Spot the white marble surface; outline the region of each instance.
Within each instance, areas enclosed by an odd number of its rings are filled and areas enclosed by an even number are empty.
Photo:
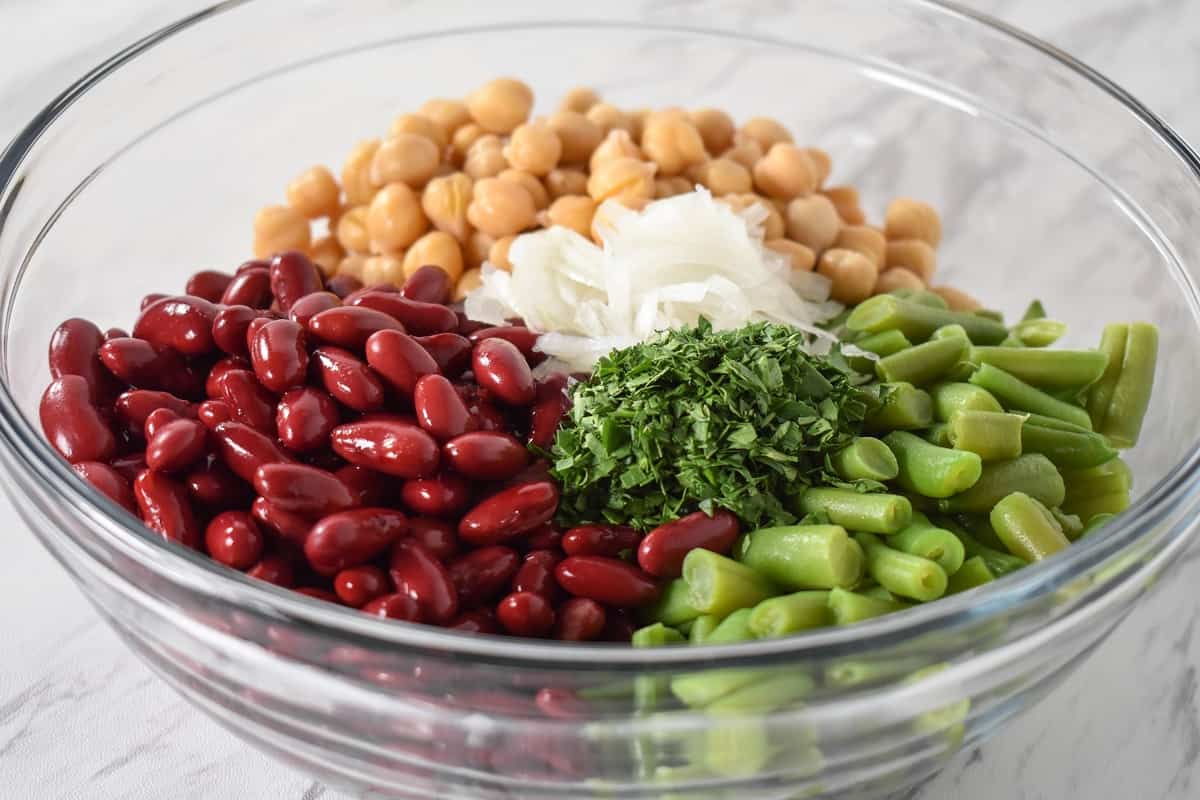
[[[335,797],[336,793],[272,761],[235,739],[176,697],[128,653],[20,522],[6,499],[0,499],[5,545],[0,572],[0,798],[300,798]],[[966,795],[979,800],[1125,798],[1182,800],[1200,795],[1200,710],[1196,698],[1200,640],[1194,634],[1200,600],[1193,588],[1200,567],[1192,560],[1175,569],[1090,659],[1047,700],[978,749],[958,755],[940,776],[911,795],[911,800],[948,800]],[[1191,141],[1200,141],[1200,1],[1195,0],[972,0],[967,4],[1034,32],[1092,64],[1139,97]],[[6,139],[52,95],[103,56],[168,21],[207,4],[193,0],[0,0],[0,140]]]

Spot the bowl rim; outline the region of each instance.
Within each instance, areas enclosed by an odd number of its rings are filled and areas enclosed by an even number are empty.
[[[270,612],[273,616],[353,640],[475,658],[493,664],[598,670],[618,668],[694,669],[698,661],[714,666],[843,656],[892,647],[923,635],[955,630],[1021,607],[1022,602],[1042,597],[1131,546],[1186,499],[1193,501],[1200,492],[1200,442],[1193,442],[1185,456],[1099,536],[1077,544],[1051,561],[1006,576],[965,596],[954,596],[850,627],[819,629],[800,636],[725,645],[640,650],[612,643],[571,643],[464,633],[436,627],[379,619],[235,573],[198,553],[162,539],[84,481],[74,479],[74,473],[22,413],[5,377],[0,382],[0,440],[22,466],[31,468],[72,512],[95,523],[96,533],[131,556],[161,571],[172,581],[208,595]],[[254,0],[225,0],[169,24],[124,48],[79,78],[40,111],[0,154],[0,198],[13,191],[22,161],[60,115],[105,77],[173,36],[220,15],[250,4]],[[1200,180],[1200,157],[1171,127],[1110,79],[1049,43],[989,15],[946,0],[898,0],[905,4],[986,28],[1059,63],[1102,90],[1144,123]],[[1174,540],[1192,526],[1176,521],[1166,535]],[[0,328],[10,319],[15,292],[0,313]],[[1187,281],[1194,315],[1198,305],[1195,286]],[[0,232],[9,214],[8,206],[0,206]],[[1126,570],[1114,580],[1133,580],[1136,570]],[[679,30],[679,25],[658,24],[651,26]],[[570,24],[585,24],[587,19],[573,19]]]

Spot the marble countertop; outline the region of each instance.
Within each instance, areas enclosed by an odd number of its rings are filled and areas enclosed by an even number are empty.
[[[333,798],[340,795],[249,748],[176,696],[127,651],[20,521],[7,499],[0,498],[5,544],[0,577],[0,798],[65,798]],[[904,800],[948,800],[968,795],[978,800],[1064,800],[1087,797],[1180,800],[1200,795],[1200,709],[1197,698],[1200,637],[1194,637],[1200,597],[1193,588],[1200,565],[1192,561],[1174,569],[1099,649],[1047,699],[981,747],[958,755],[939,776]],[[1200,3],[1193,0],[1093,0],[1089,3],[1036,0],[970,0],[966,5],[994,15],[1041,36],[1099,69],[1145,102],[1190,141],[1200,140]],[[104,56],[169,21],[208,4],[194,0],[108,0],[89,4],[66,0],[3,0],[0,4],[0,31],[6,56],[0,75],[0,141],[9,138],[44,102]]]

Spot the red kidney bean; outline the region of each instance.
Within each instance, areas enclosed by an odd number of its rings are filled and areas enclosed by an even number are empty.
[[[94,324],[86,320],[74,318],[64,321],[52,334],[48,351],[48,360],[51,377],[56,379],[66,375],[76,375],[84,378],[88,384],[92,400],[101,404],[111,399],[119,389],[113,376],[102,364],[98,352],[106,338]]]
[[[143,430],[143,438],[148,442],[153,439],[158,430],[171,422],[178,420],[183,419],[182,415],[169,408],[160,408],[151,412],[146,419]]]
[[[377,411],[360,414],[355,420],[355,422],[363,423],[370,422],[383,422],[400,424],[415,427],[419,427],[416,418],[412,415],[392,412]]]
[[[548,600],[540,595],[529,592],[515,592],[505,597],[499,604],[496,612],[498,621],[507,632],[515,636],[534,637],[543,637],[553,629],[555,622],[555,613]]]
[[[234,421],[219,423],[212,431],[223,460],[233,472],[248,483],[252,483],[257,470],[262,464],[288,462],[292,460],[277,446],[274,441],[248,425]]]
[[[304,543],[304,552],[309,563],[318,574],[331,576],[346,568],[363,564],[388,548],[407,528],[407,518],[398,511],[384,508],[364,508],[334,513],[323,518],[311,529]]]
[[[410,300],[397,293],[372,289],[346,301],[348,305],[367,307],[387,314],[402,324],[404,329],[418,335],[426,335],[442,333],[456,330],[458,323],[457,317],[452,310],[443,305]]]
[[[221,423],[235,419],[233,409],[223,400],[209,400],[200,403],[197,409],[198,418],[207,428],[211,430]]]
[[[324,446],[328,441],[330,433],[339,421],[339,412],[336,404],[328,394],[317,389],[308,387],[292,390],[284,394],[276,408],[276,424],[279,438],[285,447],[295,452],[309,452]]]
[[[409,521],[409,529],[408,536],[422,545],[437,559],[444,562],[458,554],[459,543],[452,526],[445,521],[423,517],[411,517]]]
[[[608,609],[606,613],[606,621],[604,630],[601,635],[602,641],[617,642],[628,644],[631,640],[632,635],[638,626],[634,619],[625,611],[620,609]]]
[[[302,587],[293,589],[295,592],[310,597],[327,602],[335,603],[339,603],[339,598],[335,593],[329,590],[317,587]]]
[[[69,462],[107,461],[116,453],[117,443],[115,435],[97,408],[92,404],[90,388],[86,379],[77,375],[65,375],[51,382],[42,396],[39,409],[40,419],[44,434],[57,451]]]
[[[558,488],[550,481],[535,481],[506,489],[482,501],[473,508],[460,520],[458,531],[460,538],[477,545],[501,543],[531,531],[549,521],[557,510],[558,498]]]
[[[478,384],[509,405],[524,406],[532,404],[536,396],[534,381],[528,362],[515,345],[505,339],[491,338],[475,344],[472,355],[472,369]]]
[[[505,431],[509,428],[508,422],[503,412],[493,405],[487,402],[477,400],[467,407],[471,413],[474,424],[479,430],[500,432]]]
[[[307,329],[312,318],[323,311],[340,307],[342,303],[341,299],[334,293],[326,291],[312,293],[301,298],[294,303],[288,313],[288,318]]]
[[[470,610],[462,613],[446,626],[450,629],[477,634],[496,634],[500,632],[495,613],[492,609],[480,608]]]
[[[471,486],[459,476],[447,473],[435,477],[406,480],[401,490],[401,499],[408,508],[417,513],[435,516],[450,516],[465,509],[471,500]]]
[[[530,550],[560,550],[564,533],[551,523],[542,526],[528,534],[525,540],[525,546]]]
[[[460,321],[456,332],[464,336],[469,336],[475,332],[491,326],[490,324],[469,319],[463,310],[457,310],[456,315]]]
[[[128,480],[109,465],[95,461],[78,462],[72,465],[72,470],[116,504],[135,514],[137,513],[137,504]]]
[[[295,251],[289,251],[275,255],[269,266],[270,287],[281,310],[286,313],[292,308],[293,304],[301,298],[324,289],[324,281],[317,267],[305,254]]]
[[[371,411],[382,407],[384,399],[384,388],[378,376],[349,351],[334,347],[321,347],[313,351],[313,360],[326,391],[341,403],[357,411]]]
[[[532,367],[546,360],[546,354],[534,350],[534,346],[542,335],[523,326],[510,325],[502,326],[487,327],[471,332],[468,337],[473,344],[492,338],[501,338],[515,345]]]
[[[449,562],[447,570],[458,592],[461,604],[468,607],[491,601],[507,589],[521,565],[521,558],[513,548],[499,545],[492,545],[473,550]]]
[[[251,513],[256,520],[270,530],[275,532],[280,539],[296,547],[302,548],[313,526],[312,521],[306,517],[279,509],[264,498],[258,496],[251,505]]]
[[[104,341],[115,338],[126,338],[130,336],[127,331],[121,328],[115,327],[107,329],[104,333]]]
[[[257,492],[278,508],[289,512],[313,516],[323,516],[347,509],[354,505],[354,499],[348,487],[332,473],[306,465],[276,463],[259,466],[254,477],[254,487]]]
[[[266,259],[254,259],[243,262],[234,271],[235,277],[253,269],[269,269],[270,265],[270,261]]]
[[[221,305],[230,306],[239,305],[248,306],[255,309],[266,309],[272,302],[270,274],[268,269],[260,266],[252,266],[244,269],[240,269],[225,291],[220,301]]]
[[[222,308],[214,317],[212,329],[212,338],[217,348],[231,355],[243,357],[248,356],[247,339],[247,331],[251,322],[263,316],[263,311],[242,305],[235,305]]]
[[[599,638],[604,631],[607,615],[603,606],[599,603],[588,598],[575,597],[567,600],[558,608],[555,638],[566,641],[589,641]]]
[[[248,370],[226,370],[217,381],[221,394],[221,399],[231,408],[235,419],[265,434],[271,435],[275,434],[275,397],[259,383],[254,373]]]
[[[392,549],[389,567],[389,573],[399,593],[405,594],[416,600],[421,608],[422,616],[435,624],[444,625],[454,618],[459,609],[459,599],[457,591],[446,569],[437,558],[418,542],[409,537],[396,542]]]
[[[167,298],[169,295],[161,293],[149,293],[151,294],[144,295],[139,304],[139,310],[143,311],[152,305],[163,299]]]
[[[560,586],[571,595],[588,598],[604,604],[625,608],[646,606],[658,598],[659,587],[652,577],[638,568],[618,559],[598,556],[570,556],[559,563],[555,571],[556,578]]]
[[[205,540],[209,555],[218,562],[239,570],[246,570],[260,561],[266,544],[263,535],[249,514],[243,511],[225,511],[213,518],[206,528]]]
[[[513,580],[512,592],[530,592],[541,595],[552,601],[559,589],[554,576],[554,569],[562,558],[560,554],[549,550],[541,550],[527,553]]]
[[[220,384],[220,380],[225,373],[232,370],[242,370],[253,371],[249,361],[239,356],[228,356],[217,361],[211,368],[205,380],[205,395],[211,399],[220,399],[222,395]]]
[[[345,298],[354,292],[363,289],[361,281],[350,275],[343,274],[341,275],[336,275],[328,280],[326,285],[328,290],[339,298]]]
[[[439,267],[431,265],[420,266],[412,275],[407,277],[399,292],[402,297],[419,302],[437,304],[443,304],[447,301],[452,287],[449,275]]]
[[[585,525],[568,530],[562,537],[562,549],[568,555],[595,555],[615,558],[623,551],[636,549],[643,535],[626,526],[604,525]]]
[[[455,379],[470,367],[473,346],[467,338],[456,333],[441,333],[428,336],[413,337],[415,341],[433,358],[442,373]]]
[[[145,340],[130,337],[107,340],[99,349],[99,357],[104,366],[120,380],[137,388],[160,389],[182,396],[194,396],[204,384],[202,378],[190,370],[180,355],[172,349],[158,349]]]
[[[309,358],[306,348],[306,333],[298,323],[285,319],[270,321],[258,328],[249,342],[249,353],[254,372],[260,383],[272,392],[281,393],[304,384],[307,374]]]
[[[147,526],[169,540],[194,549],[199,545],[200,533],[198,524],[193,514],[186,489],[179,483],[162,473],[149,469],[140,473],[134,481],[133,489],[143,520]]]
[[[569,720],[586,718],[588,714],[588,704],[570,690],[557,688],[542,688],[535,697],[535,703],[542,713],[551,718]]]
[[[201,459],[205,454],[207,446],[207,429],[198,421],[187,419],[178,419],[169,422],[157,430],[147,445],[146,454],[146,462],[150,469],[165,472],[176,472],[191,466]]]
[[[211,509],[224,510],[247,506],[252,498],[249,488],[219,461],[212,461],[195,468],[186,475],[184,481],[192,498],[197,502]]]
[[[529,443],[546,450],[551,446],[563,418],[571,407],[570,398],[567,392],[568,377],[561,373],[555,373],[547,376],[536,385],[535,400],[531,410]]]
[[[637,552],[637,560],[643,570],[657,577],[679,577],[682,573],[682,562],[689,551],[699,548],[725,554],[729,552],[741,531],[737,518],[727,511],[718,510],[711,517],[702,511],[695,512],[653,529],[643,538]]]
[[[391,585],[387,574],[377,566],[365,565],[346,569],[337,573],[333,581],[334,591],[338,599],[347,606],[359,608],[391,591]]]
[[[369,421],[344,424],[333,429],[330,439],[334,451],[348,462],[402,478],[420,478],[431,477],[436,473],[440,459],[437,445],[431,436],[419,427],[396,422],[382,421]]]
[[[187,356],[203,355],[212,351],[215,347],[212,333],[213,321],[219,309],[212,303],[199,297],[178,296],[165,298],[151,305],[143,311],[132,329],[132,336],[149,342],[157,348],[169,348]]]
[[[413,404],[419,424],[437,439],[445,440],[458,436],[470,429],[471,418],[466,407],[454,386],[442,375],[431,374],[422,376],[417,382],[413,394]]]
[[[136,432],[142,432],[147,419],[152,412],[161,408],[169,408],[182,417],[190,412],[191,405],[188,401],[164,391],[137,389],[124,392],[116,400],[114,404],[115,415],[129,430]]]
[[[480,480],[506,480],[519,473],[527,465],[529,458],[527,449],[512,435],[499,432],[478,431],[462,434],[443,444],[443,459],[457,472],[469,478]]]
[[[370,506],[383,504],[385,500],[394,494],[389,478],[374,471],[358,465],[350,464],[336,469],[334,474],[348,489],[351,495],[354,506]]]
[[[367,363],[394,389],[406,397],[411,397],[417,382],[424,375],[439,373],[440,369],[433,356],[413,338],[398,330],[382,330],[372,334],[366,341],[365,352]]]
[[[145,462],[144,453],[139,452],[116,457],[111,460],[109,464],[116,472],[132,484],[138,474],[147,468]]]
[[[422,610],[417,600],[404,593],[394,593],[381,596],[367,603],[361,610],[365,613],[384,618],[415,622],[422,622]]]
[[[295,582],[295,569],[291,562],[282,556],[275,554],[267,554],[259,562],[245,572],[249,576],[285,588],[290,588]]]
[[[310,319],[307,327],[314,337],[324,342],[354,350],[362,349],[371,335],[379,331],[389,330],[404,333],[404,326],[387,314],[370,308],[359,306],[342,306],[320,312]]]
[[[203,299],[213,303],[218,303],[222,298],[226,289],[232,281],[234,276],[228,273],[216,270],[202,270],[193,274],[188,280],[185,287],[185,294]]]

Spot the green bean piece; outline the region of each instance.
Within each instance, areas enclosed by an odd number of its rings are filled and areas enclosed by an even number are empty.
[[[767,671],[760,669],[731,668],[731,669],[682,674],[670,680],[670,691],[682,702],[692,708],[701,708],[734,691],[762,679]],[[751,609],[746,608],[731,612],[703,641],[703,645],[732,643],[751,640],[755,638],[749,627]]]
[[[782,636],[813,628],[822,627],[832,623],[827,602],[829,591],[802,591],[765,600],[753,608],[749,620],[749,628],[757,638],[769,638]]]
[[[1090,518],[1099,514],[1118,514],[1126,510],[1132,502],[1129,492],[1115,492],[1108,494],[1094,496],[1077,500],[1064,502],[1063,506],[1064,510],[1084,518]]]
[[[1022,322],[1044,319],[1047,315],[1045,310],[1041,301],[1034,299],[1027,307],[1021,319]]]
[[[1015,337],[1023,346],[1036,348],[1047,347],[1061,338],[1067,331],[1066,324],[1056,320],[1044,319],[1022,320],[1011,329],[1010,337]]]
[[[1118,448],[1128,448],[1136,445],[1150,400],[1156,368],[1158,345],[1158,328],[1151,323],[1130,323],[1121,369],[1115,384],[1103,425],[1099,430]]]
[[[969,489],[979,480],[982,473],[982,461],[979,455],[967,451],[938,447],[910,433],[897,431],[884,436],[884,441],[895,455],[899,466],[897,482],[901,487],[929,498],[947,498]],[[856,530],[869,530],[849,526]]]
[[[969,342],[970,340],[966,330],[961,324],[952,324],[940,327],[934,331],[931,336],[931,340],[935,340],[949,338],[956,338],[965,340]]]
[[[965,558],[965,550],[960,540],[951,531],[934,526],[925,515],[914,514],[914,520],[912,524],[900,532],[887,538],[886,544],[894,549],[933,561],[941,567],[948,576],[952,576],[961,568]]]
[[[638,675],[633,680],[634,704],[635,710],[640,714],[652,713],[661,703],[663,695],[667,689],[668,682],[665,677],[654,675]],[[679,632],[660,623],[656,623],[636,630],[632,635],[631,643],[634,648],[648,648],[680,644],[685,641]],[[647,748],[643,742],[640,748],[641,754],[652,752],[652,748]]]
[[[1063,476],[1067,489],[1066,494],[1067,498],[1076,500],[1096,496],[1121,492],[1129,492],[1132,488],[1132,472],[1127,463],[1118,458],[1095,467],[1087,469],[1064,471]]]
[[[981,556],[974,556],[965,560],[960,568],[949,578],[947,594],[957,594],[985,584],[994,580],[995,576]]]
[[[829,591],[827,601],[829,610],[835,625],[847,625],[902,610],[907,607],[904,603],[881,599],[839,588]]]
[[[876,536],[866,533],[858,533],[856,538],[864,549],[868,573],[892,594],[926,603],[945,594],[948,579],[944,570],[935,562],[894,549],[886,545]]]
[[[636,630],[633,634],[631,640],[632,646],[641,648],[648,647],[655,647],[685,643],[685,639],[678,631],[661,623],[655,623]]]
[[[1007,336],[1007,330],[1001,322],[968,312],[958,312],[929,306],[886,294],[872,297],[855,307],[845,323],[849,329],[874,333],[891,329],[900,330],[911,342],[925,341],[940,327],[955,324],[962,325],[973,343],[984,345],[997,344]]]
[[[892,290],[889,294],[914,303],[938,309],[948,309],[948,305],[945,299],[933,292],[923,289],[915,289],[905,287]]]
[[[940,422],[918,433],[927,441],[939,447],[951,448],[952,444],[950,436],[950,425],[944,422]]]
[[[898,430],[910,430],[928,427],[933,421],[932,401],[930,395],[908,383],[883,384],[881,388],[886,390],[883,403],[868,415],[866,421],[868,428],[879,431]]]
[[[895,383],[906,382],[918,386],[929,384],[940,378],[956,364],[965,358],[969,345],[967,340],[956,337],[948,337],[940,339],[934,339],[898,352],[880,359],[875,365],[875,372],[882,381]]]
[[[863,554],[842,526],[835,525],[797,525],[760,529],[745,535],[736,543],[734,552],[743,565],[777,586],[794,591],[805,589],[828,589],[839,586],[852,586],[861,579],[863,572]],[[883,495],[861,495],[875,497]]]
[[[1091,535],[1100,529],[1117,515],[1113,513],[1102,512],[1093,515],[1088,519],[1080,536],[1082,538]]]
[[[675,627],[701,616],[701,612],[691,604],[690,591],[687,583],[682,579],[676,579],[669,582],[662,591],[658,600],[645,611],[643,618],[647,623],[660,622],[665,625]]]
[[[870,437],[855,437],[850,444],[831,457],[831,464],[839,476],[848,481],[861,480],[887,481],[895,478],[898,472],[898,466],[895,458],[891,451],[881,440]]]
[[[975,453],[985,462],[1007,460],[1020,456],[1022,452],[1022,430],[1025,420],[1025,415],[1013,413],[986,411],[961,411],[950,420],[950,438],[954,448]]]
[[[993,527],[1011,553],[1031,563],[1041,560],[1068,547],[1070,543],[1047,508],[1035,499],[1022,492],[1014,492],[1001,500],[991,511],[990,518]]]
[[[955,515],[954,520],[973,537],[983,545],[1000,551],[1004,551],[1004,545],[992,528],[987,513],[977,514],[968,514],[964,513]]]
[[[707,707],[706,712],[717,714],[723,713],[740,714],[762,714],[785,706],[807,697],[815,686],[814,680],[807,674],[798,670],[789,670],[764,678],[761,682],[737,690],[719,699]]]
[[[1108,356],[1099,350],[1055,350],[1027,349],[1017,350],[1001,347],[973,347],[969,359],[973,363],[993,366],[1032,386],[1047,392],[1062,390],[1078,390],[1092,384],[1104,373]]]
[[[946,381],[951,382],[967,382],[977,369],[977,366],[968,361],[964,360],[955,365],[945,376]]]
[[[1093,433],[1092,428],[1085,427],[1057,418],[1029,412],[1024,412],[1027,418],[1026,423],[1037,427],[1077,433]]]
[[[1002,311],[992,309],[981,308],[970,313],[986,319],[993,320],[1000,323],[1004,323],[1004,315]]]
[[[707,640],[722,620],[714,615],[701,615],[692,621],[692,625],[689,635],[689,641],[694,644],[701,643]]]
[[[891,494],[860,493],[850,489],[830,488],[809,488],[800,496],[799,507],[805,514],[823,514],[834,524],[850,530],[886,534],[898,532],[910,523],[912,514],[911,502],[903,496]],[[847,585],[842,583],[809,586],[805,588],[830,588],[834,585]],[[914,436],[917,441],[928,444]]]
[[[762,600],[779,593],[766,577],[750,567],[711,551],[700,548],[692,549],[685,557],[682,566],[683,578],[687,583],[691,605],[702,613],[725,617],[736,610],[750,608]]]
[[[957,412],[968,410],[999,412],[1003,411],[1001,404],[986,390],[970,383],[960,382],[938,383],[929,389],[935,418],[942,422],[949,422]]]
[[[990,364],[982,364],[969,379],[971,383],[987,390],[1007,409],[1035,413],[1064,420],[1090,430],[1091,421],[1086,411],[1080,407],[1058,399],[1006,372]]]
[[[984,465],[980,478],[972,487],[955,496],[939,500],[938,509],[943,512],[987,513],[1004,497],[1015,492],[1024,492],[1048,506],[1061,505],[1066,493],[1064,480],[1053,464],[1042,454],[1025,454],[1010,461],[994,462]]]
[[[1005,552],[988,546],[980,542],[960,526],[955,525],[949,521],[942,521],[943,525],[957,536],[963,544],[967,559],[978,557],[984,561],[990,571],[998,578],[1022,568],[1027,565],[1024,560]]]
[[[874,580],[868,577],[852,590],[858,594],[880,600],[885,600],[891,602],[902,602],[900,599],[891,593],[885,588],[874,582]]]
[[[1104,326],[1098,351],[1105,353],[1108,359],[1104,372],[1098,380],[1090,387],[1086,405],[1094,430],[1100,431],[1104,426],[1115,388],[1122,369],[1130,328],[1128,323],[1114,323]]]
[[[1050,512],[1068,540],[1074,541],[1081,537],[1084,527],[1082,520],[1078,515],[1065,513],[1061,508],[1053,507]]]
[[[734,717],[713,725],[704,731],[705,753],[703,763],[711,774],[726,778],[745,778],[755,775],[767,765],[772,750],[767,728],[761,717]]]
[[[1023,341],[1011,332],[1005,339],[1001,341],[997,347],[1004,348],[1023,348],[1026,346]]]
[[[912,343],[898,330],[889,330],[878,333],[865,335],[851,343],[859,349],[884,357],[906,349],[912,347]],[[848,359],[851,366],[855,371],[873,375],[877,361],[863,356],[853,356]]]
[[[1022,451],[1043,454],[1057,466],[1069,469],[1085,468],[1100,465],[1117,457],[1118,451],[1111,447],[1105,437],[1082,429],[1068,430],[1049,428],[1027,419],[1020,432]]]

